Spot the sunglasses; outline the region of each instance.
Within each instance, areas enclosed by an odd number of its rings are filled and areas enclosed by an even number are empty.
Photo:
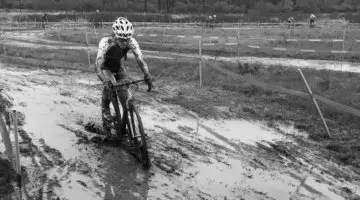
[[[125,42],[129,42],[129,39],[119,38],[117,38],[118,41],[124,43]]]

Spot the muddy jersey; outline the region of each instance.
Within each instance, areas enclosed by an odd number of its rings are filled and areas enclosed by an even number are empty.
[[[138,43],[134,38],[130,38],[130,39],[127,45],[123,47],[118,46],[112,37],[105,37],[100,40],[99,45],[97,57],[97,64],[101,69],[102,70],[106,69],[109,70],[114,73],[125,72],[125,68],[123,64],[123,58],[127,59],[126,58],[126,55],[129,50],[132,51],[139,65],[143,68],[145,67],[147,69],[146,63],[143,61],[143,57]]]

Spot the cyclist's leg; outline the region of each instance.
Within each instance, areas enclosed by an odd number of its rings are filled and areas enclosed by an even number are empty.
[[[109,123],[111,119],[110,104],[112,96],[111,95],[112,91],[111,91],[107,88],[104,85],[102,93],[101,107],[102,113],[103,128],[106,133],[110,133],[110,129],[108,125],[108,121]],[[108,76],[113,76],[114,79],[114,74],[107,70],[103,70],[104,73]]]
[[[110,103],[111,101],[108,89],[105,87],[103,87],[102,93],[101,108],[102,118],[102,122],[103,128],[106,134],[109,134],[110,132],[110,128],[108,124],[108,121],[109,123],[111,117],[110,108]]]
[[[125,112],[126,106],[126,101],[128,97],[128,86],[123,86],[117,90],[118,92],[119,99],[123,110],[123,112]],[[126,73],[127,72],[123,72],[119,71],[115,76],[116,81],[119,82],[124,82],[128,80],[129,80],[129,78]],[[123,131],[122,129],[121,131]]]

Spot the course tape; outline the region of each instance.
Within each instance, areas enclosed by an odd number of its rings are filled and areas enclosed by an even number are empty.
[[[239,74],[235,74],[235,73],[220,67],[214,64],[210,63],[207,62],[207,65],[233,78],[251,83],[252,84],[260,87],[264,89],[265,90],[273,90],[305,98],[312,98],[309,94],[302,92],[285,88],[279,86],[261,82],[253,79],[253,78],[246,77]],[[313,93],[313,97],[314,97],[318,100],[336,109],[339,111],[347,112],[347,113],[355,115],[355,116],[360,117],[360,110],[344,105],[334,101],[330,100],[318,95],[314,94]]]
[[[311,53],[324,53],[341,54],[350,54],[348,53],[355,54],[360,54],[360,51],[351,51],[329,50],[325,50],[307,49],[302,49],[290,48],[272,47],[265,47],[250,45],[246,46],[249,48],[258,49],[264,49],[280,51],[297,51]]]
[[[356,51],[328,50],[305,49],[288,48],[282,47],[267,47],[256,45],[247,45],[248,48],[257,49],[281,51],[295,51],[307,53],[322,53],[343,54],[360,54],[360,51]],[[198,44],[177,43],[166,43],[152,42],[138,41],[139,43],[146,44],[160,45],[169,46],[177,45],[186,46],[197,46]],[[225,44],[215,43],[202,43],[203,46],[216,46],[214,45],[236,46],[239,44],[235,42],[226,42]],[[29,35],[34,36],[39,33],[11,33],[14,35]],[[154,37],[158,36],[158,34],[150,34],[149,37]],[[180,38],[184,37],[185,36],[179,35],[171,35]],[[202,36],[196,35],[192,37],[195,38],[202,38],[200,37]],[[141,37],[146,35],[142,34],[138,34],[137,36]],[[320,41],[317,39],[313,39],[313,41]],[[338,41],[344,41],[342,40],[335,40]],[[356,41],[360,42],[360,39]],[[288,39],[291,40],[295,40],[293,39]],[[217,37],[213,37],[211,38],[215,38]]]
[[[342,54],[360,54],[360,51],[356,51],[328,50],[305,49],[288,48],[278,47],[264,47],[256,45],[247,45],[246,47],[254,49],[268,50],[283,51],[291,51],[309,53],[323,53]],[[174,46],[178,45],[179,46],[197,46],[197,44],[177,43],[166,43],[150,42],[138,41],[138,43],[142,44],[155,45]],[[208,43],[202,43],[202,46],[213,46],[217,45],[220,46],[224,44]],[[238,45],[238,43],[225,43],[225,46],[233,46]]]
[[[297,42],[326,42],[331,43],[344,42],[344,40],[342,39],[305,39],[287,38],[240,38],[240,40],[255,40],[274,41],[278,41]],[[187,35],[173,35],[165,34],[167,35],[155,34],[138,34],[134,36],[140,37],[144,37],[148,36],[153,37],[159,36],[172,37],[185,38],[186,36]],[[207,37],[202,37],[204,38],[208,38],[212,40],[217,40],[222,37],[216,36],[211,36]],[[228,37],[224,39],[229,39],[233,40],[238,38],[235,37]],[[195,36],[188,36],[189,37],[196,38],[200,38],[203,36],[199,36],[197,35]],[[356,42],[360,43],[360,39],[352,39]]]

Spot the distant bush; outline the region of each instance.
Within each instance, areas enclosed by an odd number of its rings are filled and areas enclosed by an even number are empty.
[[[261,1],[256,4],[255,3],[254,9],[258,10],[261,14],[270,13],[279,13],[281,11],[281,7],[268,2]]]

